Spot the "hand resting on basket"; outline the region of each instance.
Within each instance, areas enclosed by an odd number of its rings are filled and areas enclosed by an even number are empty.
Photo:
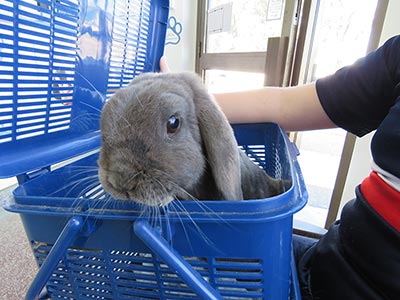
[[[190,73],[148,73],[136,77],[128,86],[117,91],[106,104],[103,110],[101,120],[102,146],[99,161],[99,177],[103,188],[115,198],[129,200],[152,206],[163,206],[175,199],[236,200],[265,198],[282,193],[284,189],[282,181],[272,178],[249,159],[238,147],[231,127],[221,110],[203,86],[199,77]]]

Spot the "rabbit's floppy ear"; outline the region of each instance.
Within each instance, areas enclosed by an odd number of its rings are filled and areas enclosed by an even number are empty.
[[[216,186],[224,199],[229,200],[243,200],[241,184],[240,157],[233,131],[227,119],[218,105],[208,93],[205,89],[199,77],[190,73],[183,73],[180,75],[186,83],[188,83],[193,92],[193,99],[202,139],[205,147],[207,159],[209,163]]]

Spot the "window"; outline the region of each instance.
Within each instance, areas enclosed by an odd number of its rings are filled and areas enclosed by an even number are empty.
[[[313,23],[313,28],[305,70],[304,83],[314,81],[319,78],[333,73],[340,68],[353,62],[366,54],[372,28],[372,24],[377,6],[378,0],[355,0],[351,1],[341,0],[318,0],[316,4],[316,11]],[[299,161],[309,194],[309,201],[306,207],[296,215],[295,219],[307,221],[321,227],[325,227],[327,217],[342,155],[343,146],[347,133],[341,129],[326,130],[298,133],[298,143],[300,151]]]
[[[381,25],[372,28],[373,21],[380,5],[385,7],[387,0],[305,0],[301,1],[293,0],[272,0],[244,1],[209,0],[200,2],[204,6],[199,6],[203,12],[202,21],[203,34],[200,43],[201,52],[197,72],[202,73],[211,93],[242,90],[261,87],[265,84],[266,60],[269,37],[289,38],[288,45],[304,50],[302,57],[295,57],[302,63],[296,72],[300,73],[300,78],[294,82],[307,83],[333,72],[343,66],[351,63],[366,53],[372,30],[379,36]],[[310,196],[309,204],[294,217],[324,228],[326,223],[333,191],[344,188],[336,185],[339,166],[343,160],[342,155],[346,134],[343,130],[323,130],[296,134],[300,152],[299,160]],[[213,9],[223,10],[231,4],[231,23],[229,29],[221,25],[221,30],[207,30],[207,17]],[[300,22],[306,14],[305,24],[310,17],[304,36],[305,45],[303,49],[296,37],[302,35],[300,25],[292,20]],[[287,69],[291,62],[281,68],[282,77],[286,76]],[[277,54],[286,49],[278,48]],[[290,57],[283,54],[285,59]]]

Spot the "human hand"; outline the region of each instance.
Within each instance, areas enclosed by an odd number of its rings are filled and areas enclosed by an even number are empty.
[[[160,64],[160,70],[162,73],[166,73],[170,72],[170,70],[168,66],[166,61],[166,57],[164,56],[163,55],[160,59],[159,66]]]

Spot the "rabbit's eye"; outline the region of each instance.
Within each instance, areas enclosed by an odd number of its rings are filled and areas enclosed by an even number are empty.
[[[180,119],[174,116],[170,116],[167,122],[167,133],[172,134],[176,132],[179,128],[180,124]]]

